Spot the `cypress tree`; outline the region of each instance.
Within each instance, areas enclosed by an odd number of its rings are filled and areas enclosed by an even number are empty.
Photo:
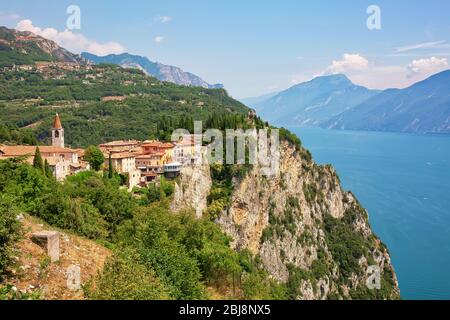
[[[47,160],[48,159],[45,159],[44,164],[44,172],[46,176],[50,178],[53,177],[53,173]]]
[[[39,147],[37,147],[35,151],[34,159],[33,162],[33,167],[40,170],[44,173],[44,164],[40,151]]]
[[[113,178],[113,170],[112,157],[112,153],[109,153],[109,159],[108,178],[111,179]]]

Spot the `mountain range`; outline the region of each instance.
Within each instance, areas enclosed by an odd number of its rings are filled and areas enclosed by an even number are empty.
[[[180,85],[202,87],[212,89],[219,89],[223,88],[223,84],[210,84],[206,82],[200,77],[188,72],[183,71],[182,69],[174,66],[161,64],[161,63],[151,61],[146,57],[125,53],[117,55],[113,54],[105,56],[96,56],[96,55],[84,52],[82,53],[82,57],[96,64],[104,64],[106,63],[119,65],[126,68],[136,68],[142,70],[148,75],[152,76],[162,81],[168,81]]]
[[[32,64],[37,61],[50,61],[71,62],[83,64],[88,60],[96,64],[108,63],[130,68],[137,68],[154,77],[161,81],[166,81],[181,85],[200,87],[211,89],[223,89],[223,84],[210,84],[206,82],[200,77],[188,72],[184,71],[180,68],[173,66],[150,61],[148,58],[126,53],[118,55],[97,56],[86,52],[79,55],[72,53],[61,47],[55,42],[27,31],[24,32],[0,26],[0,59],[1,63],[0,67],[5,66]]]
[[[450,133],[450,70],[446,70],[405,89],[389,89],[382,91],[372,90],[354,84],[344,75],[321,76],[307,82],[296,85],[284,91],[250,99],[241,100],[256,110],[261,117],[277,125],[286,126],[319,126],[332,129],[365,130],[417,133]],[[31,64],[37,61],[59,61],[83,64],[90,60],[96,63],[108,63],[140,69],[162,81],[167,81],[182,85],[209,88],[223,88],[220,84],[212,85],[205,82],[199,77],[175,67],[153,62],[147,58],[129,54],[113,55],[101,57],[85,53],[80,56],[58,46],[55,42],[36,35],[30,32],[23,32],[0,26],[0,67]]]
[[[277,92],[273,92],[261,96],[245,98],[239,100],[243,103],[250,106],[253,105],[255,105],[259,103],[267,100],[277,95],[279,93]]]
[[[450,133],[450,69],[432,76],[425,80],[404,89],[389,89],[382,91],[372,90],[354,84],[344,75],[334,75],[318,77],[310,81],[296,85],[286,90],[265,99],[252,98],[241,100],[256,110],[260,116],[266,120],[282,126],[318,126],[331,129],[382,131],[417,133]]]
[[[329,119],[340,114],[345,111],[378,94],[378,91],[371,90],[354,84],[344,75],[321,76],[307,82],[296,85],[267,99],[256,103],[250,106],[256,109],[260,116],[273,123],[287,126],[302,125],[316,126]]]
[[[354,108],[350,109],[322,124],[325,127],[333,129],[361,130],[380,131],[406,132],[423,133],[450,133],[450,69],[432,76],[405,89],[392,89],[386,90],[366,101]]]

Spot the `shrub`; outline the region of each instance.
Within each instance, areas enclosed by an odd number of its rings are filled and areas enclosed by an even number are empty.
[[[285,286],[280,284],[275,281],[270,279],[265,272],[261,271],[246,273],[243,276],[242,286],[243,298],[246,300],[287,300],[287,291]]]
[[[148,268],[139,262],[139,256],[134,252],[130,250],[116,251],[113,257],[109,258],[105,264],[102,273],[97,276],[94,281],[84,288],[85,296],[90,299],[99,300],[164,300],[171,299],[168,290],[160,280],[156,276],[153,270]]]
[[[5,300],[39,300],[41,297],[41,292],[39,291],[35,291],[32,293],[22,293],[15,288],[11,285],[7,285],[3,287],[0,287],[0,301]]]
[[[14,242],[18,239],[19,235],[19,231],[20,225],[16,218],[18,212],[17,208],[13,205],[14,201],[13,197],[4,194],[0,194],[0,278],[9,264],[10,260],[11,247]]]
[[[241,274],[242,270],[241,266],[239,264],[239,255],[228,247],[218,243],[207,243],[198,254],[199,261],[199,265],[202,271],[204,277],[208,282],[221,285],[226,284],[230,284],[235,278]]]
[[[88,203],[97,209],[103,219],[107,224],[108,234],[110,238],[115,234],[117,226],[123,221],[132,218],[134,209],[136,208],[136,203],[127,191],[119,189],[119,183],[116,183],[114,179],[101,178],[94,173],[82,173],[81,176],[70,177],[63,186],[62,192],[72,198],[81,198]]]
[[[202,275],[199,268],[198,262],[181,242],[184,234],[183,229],[180,225],[179,217],[170,213],[167,208],[160,206],[154,205],[149,208],[136,212],[134,219],[130,221],[126,221],[119,229],[118,237],[128,246],[134,247],[139,255],[141,263],[154,270],[156,274],[169,290],[171,296],[176,299],[201,299],[205,297],[205,289],[201,282]],[[177,231],[181,229],[181,234]]]
[[[284,140],[289,142],[290,143],[295,146],[296,150],[300,150],[302,145],[301,141],[296,135],[292,133],[288,130],[284,128],[280,128],[279,131],[279,136],[280,140]]]
[[[89,146],[86,150],[84,155],[84,159],[89,162],[90,165],[93,170],[98,171],[99,171],[105,160],[103,154],[99,148],[95,146]]]
[[[166,285],[169,289],[171,296],[177,299],[200,299],[205,298],[204,288],[200,281],[201,274],[196,260],[183,250],[184,248],[175,242],[170,240],[165,237],[161,239],[155,239],[150,234],[139,249],[142,261],[149,267],[153,268],[158,276]]]
[[[31,213],[36,211],[42,204],[42,200],[44,196],[55,191],[56,185],[55,181],[45,176],[42,172],[23,162],[23,159],[14,159],[8,160],[0,161],[0,192],[4,194],[9,194],[14,196],[18,209]]]
[[[350,277],[353,273],[361,270],[358,263],[359,259],[367,253],[367,243],[364,237],[353,229],[352,225],[345,223],[345,221],[333,218],[331,215],[324,215],[324,225],[325,237],[329,250],[330,250],[334,260],[338,264],[341,277],[341,281],[344,281]]]
[[[48,195],[44,200],[42,205],[37,212],[37,215],[48,223],[57,227],[73,231],[83,236],[93,239],[105,239],[108,235],[107,225],[97,209],[92,205],[81,198],[68,198],[62,193],[56,192]]]
[[[307,281],[311,279],[311,275],[309,271],[305,270],[302,269],[291,264],[288,265],[289,275],[287,286],[288,294],[290,299],[294,300],[298,299],[301,294],[301,286],[304,281]]]

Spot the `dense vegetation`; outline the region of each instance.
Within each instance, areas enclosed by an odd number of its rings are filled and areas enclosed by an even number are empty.
[[[0,193],[0,279],[6,268],[10,262],[12,245],[14,241],[18,239],[19,235],[19,223],[16,218],[18,211],[14,204],[14,198],[12,195],[4,193]]]
[[[66,131],[66,142],[71,145],[84,147],[118,139],[141,139],[156,138],[169,139],[173,129],[184,128],[193,131],[193,120],[204,120],[204,129],[209,125],[216,127],[230,124],[234,127],[245,120],[249,109],[227,95],[226,90],[178,86],[170,83],[160,82],[143,74],[139,71],[107,65],[100,65],[89,71],[84,70],[71,72],[67,71],[61,79],[31,71],[9,71],[0,73],[0,106],[3,124],[22,128],[31,125],[34,133],[44,142],[49,139],[49,130],[53,116],[56,111],[60,114]],[[103,101],[102,97],[125,97],[122,101]]]
[[[43,52],[34,45],[36,44],[29,42],[20,50],[14,49],[0,42],[0,68],[7,67],[11,67],[15,65],[28,65],[32,64],[36,61],[49,61],[53,60],[51,56]],[[2,31],[0,28],[0,40],[2,37]],[[22,49],[27,51],[29,53],[25,54],[22,51]]]
[[[361,234],[354,232],[353,225],[358,214],[367,217],[362,208],[360,213],[355,211],[359,209],[349,209],[346,213],[343,219],[336,219],[329,215],[324,216],[324,230],[328,247],[338,265],[340,273],[340,283],[345,282],[351,275],[359,270],[363,272],[359,266],[359,260],[362,256],[367,257],[369,265],[377,265],[371,253],[374,249],[374,244],[377,242],[374,236],[368,239],[364,238]],[[387,265],[383,271],[382,269],[381,290],[369,290],[364,283],[351,290],[350,294],[353,299],[382,299],[386,297],[392,296],[392,291],[395,287],[392,272]]]
[[[33,145],[37,145],[38,141],[30,129],[20,129],[13,125],[5,125],[0,122],[0,144],[4,143],[5,144],[16,144]],[[0,113],[3,106],[0,104]]]
[[[168,206],[173,189],[172,182],[164,180],[159,193],[164,195],[150,201],[150,190],[134,197],[120,188],[119,179],[95,172],[84,172],[68,178],[63,184],[45,175],[43,171],[17,160],[0,161],[0,222],[1,268],[2,273],[7,265],[11,244],[19,236],[16,216],[18,212],[24,212],[38,217],[52,225],[101,242],[113,248],[115,253],[105,266],[104,272],[96,278],[86,290],[86,295],[91,298],[102,299],[128,298],[133,299],[200,299],[209,297],[209,288],[216,288],[229,297],[252,299],[257,298],[285,298],[283,287],[270,280],[258,261],[247,252],[237,253],[229,247],[230,239],[208,218],[196,219],[191,211],[175,214],[170,211]],[[142,196],[149,198],[142,203]],[[11,210],[13,203],[16,209]]]

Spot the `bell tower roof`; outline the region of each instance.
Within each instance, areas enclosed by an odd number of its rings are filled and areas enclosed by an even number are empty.
[[[58,114],[56,114],[54,120],[53,125],[53,129],[58,129],[58,130],[62,129],[62,126],[60,118]]]

